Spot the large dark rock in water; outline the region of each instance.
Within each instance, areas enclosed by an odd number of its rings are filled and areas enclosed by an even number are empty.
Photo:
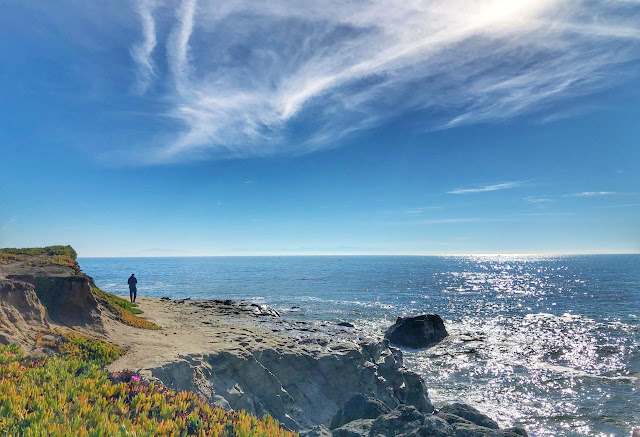
[[[385,336],[390,342],[398,345],[416,348],[422,348],[431,346],[439,342],[448,335],[442,319],[437,314],[426,314],[413,317],[398,317],[394,325],[387,329]]]
[[[330,429],[335,429],[355,420],[362,419],[374,419],[383,414],[390,412],[391,410],[387,405],[376,399],[358,393],[350,397],[340,409],[331,422]]]

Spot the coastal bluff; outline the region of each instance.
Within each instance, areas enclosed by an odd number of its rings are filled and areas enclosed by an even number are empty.
[[[127,352],[108,366],[110,372],[135,371],[145,379],[179,391],[190,391],[202,396],[211,404],[229,410],[244,410],[259,417],[269,414],[287,428],[308,436],[475,436],[500,436],[509,437],[527,435],[521,428],[501,429],[492,419],[464,404],[434,407],[428,396],[427,385],[422,377],[404,367],[402,352],[383,338],[371,338],[348,326],[327,322],[304,322],[285,318],[269,307],[234,300],[200,300],[139,297],[136,309],[151,329],[143,329],[130,321],[126,323],[109,296],[97,288],[92,279],[81,271],[75,260],[75,251],[68,247],[56,246],[53,250],[24,255],[4,255],[0,260],[0,343],[19,343],[27,351],[38,352],[37,338],[49,330],[62,329],[83,333],[115,344]]]

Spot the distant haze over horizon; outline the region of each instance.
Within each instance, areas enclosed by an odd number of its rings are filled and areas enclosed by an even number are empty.
[[[219,257],[293,257],[297,256],[318,257],[347,257],[351,256],[358,257],[364,256],[381,257],[403,256],[412,257],[442,257],[497,258],[529,258],[544,257],[567,256],[611,255],[640,255],[640,252],[602,252],[598,253],[590,252],[568,252],[564,253],[495,253],[491,254],[471,253],[443,253],[439,254],[419,253],[298,253],[294,254],[280,253],[226,254],[208,254],[179,255],[175,254],[157,255],[110,255],[106,256],[96,255],[79,255],[77,259],[112,258],[196,258]]]
[[[171,256],[468,254],[473,253],[593,254],[640,253],[640,2],[596,2],[584,0],[481,0],[352,2],[275,0],[263,3],[198,0],[83,2],[5,2],[0,20],[0,55],[5,61],[0,68],[0,247],[30,247],[62,242],[73,246],[81,256]]]

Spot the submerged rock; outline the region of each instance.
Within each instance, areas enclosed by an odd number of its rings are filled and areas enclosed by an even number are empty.
[[[448,335],[442,319],[437,314],[425,314],[413,317],[399,317],[393,325],[386,330],[385,336],[391,343],[414,348],[422,348],[431,346],[439,342]]]
[[[375,419],[381,415],[392,411],[389,407],[380,401],[359,393],[350,397],[340,409],[331,422],[330,429],[335,429],[355,420],[362,419]]]
[[[337,323],[337,326],[345,327],[354,328],[354,325],[352,323],[346,322],[341,322]]]

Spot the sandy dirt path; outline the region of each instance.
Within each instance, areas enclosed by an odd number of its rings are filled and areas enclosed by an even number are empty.
[[[246,351],[267,348],[279,349],[284,348],[291,349],[296,347],[289,337],[281,335],[281,329],[257,326],[262,323],[269,324],[268,316],[256,314],[257,308],[246,303],[231,302],[227,304],[211,301],[170,301],[147,297],[139,297],[137,301],[139,308],[144,312],[141,316],[159,325],[161,330],[148,330],[131,327],[112,320],[105,320],[105,327],[110,341],[127,349],[127,353],[109,366],[109,370],[116,371],[127,369],[136,370],[156,368],[175,361],[177,358],[189,355],[228,351],[239,353]]]

